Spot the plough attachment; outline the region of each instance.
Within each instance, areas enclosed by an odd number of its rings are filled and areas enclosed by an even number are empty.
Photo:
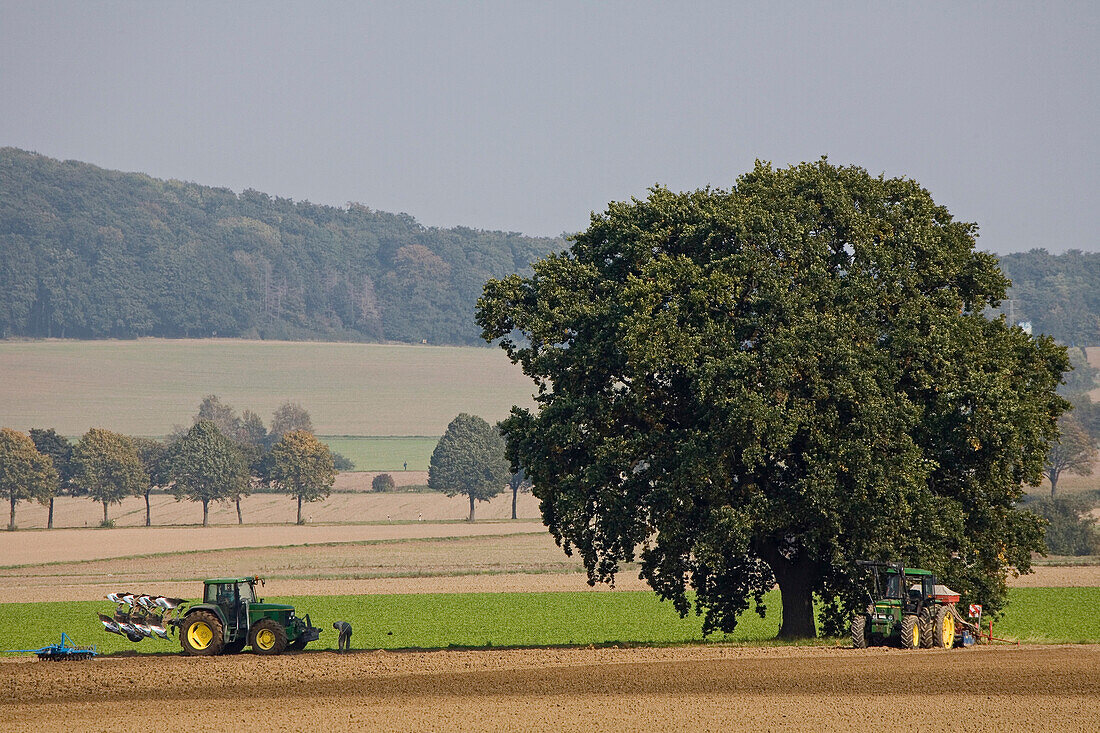
[[[181,607],[187,600],[183,599],[145,594],[119,593],[109,593],[105,598],[117,604],[113,617],[99,612],[98,618],[106,632],[122,635],[134,642],[138,642],[146,638],[168,639],[168,627],[178,620]]]

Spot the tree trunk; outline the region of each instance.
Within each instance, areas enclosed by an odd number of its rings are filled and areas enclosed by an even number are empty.
[[[771,568],[779,586],[782,605],[782,621],[777,638],[789,640],[811,638],[815,638],[817,634],[813,603],[813,583],[817,573],[817,568],[805,555],[805,551],[801,550],[789,559],[779,552],[778,548],[774,543],[760,549],[759,555]]]
[[[1056,488],[1057,483],[1059,478],[1060,471],[1051,470],[1048,477],[1050,481],[1051,485],[1051,499],[1055,498]]]
[[[302,515],[302,498],[300,494],[297,498],[297,524],[299,525],[303,524]]]
[[[517,500],[519,487],[517,486],[513,488],[511,519],[517,519]]]
[[[469,501],[469,515],[468,522],[475,522],[475,501],[474,497],[470,494]]]
[[[107,500],[102,502],[103,508],[103,523],[105,527],[108,523],[109,519],[108,518],[108,504]]]
[[[145,499],[146,509],[146,513],[145,526],[150,528],[151,524],[150,499],[150,492],[146,491],[144,495]]]
[[[16,499],[13,491],[13,494],[10,498],[10,520],[8,529],[13,531],[16,527],[15,523]]]
[[[202,526],[207,528],[208,524],[208,510],[209,500],[203,499],[202,503],[203,505],[203,521]]]
[[[48,516],[48,520],[47,529],[53,529],[54,511],[54,501],[55,497],[51,495],[49,502]]]
[[[240,501],[241,501],[240,497],[238,496],[235,501],[236,505],[236,510],[238,518],[238,524],[243,526],[243,519]]]

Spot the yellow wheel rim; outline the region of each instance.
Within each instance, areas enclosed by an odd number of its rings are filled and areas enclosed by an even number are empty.
[[[946,614],[942,626],[942,637],[944,648],[951,648],[953,645],[955,633],[955,622],[953,616],[950,614]]]
[[[261,629],[256,636],[256,643],[258,647],[266,651],[272,649],[275,644],[275,635],[270,629]]]
[[[189,643],[192,648],[200,650],[207,648],[213,639],[213,631],[209,625],[202,621],[196,621],[188,627],[187,635]]]
[[[920,629],[919,624],[914,624],[913,628],[912,643],[912,648],[920,648]]]

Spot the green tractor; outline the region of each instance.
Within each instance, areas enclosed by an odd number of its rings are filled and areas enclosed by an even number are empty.
[[[215,655],[221,653],[240,653],[247,643],[255,653],[263,655],[278,655],[287,649],[302,650],[307,643],[318,639],[321,629],[312,626],[308,615],[303,619],[296,617],[293,606],[280,604],[266,603],[256,597],[255,585],[263,582],[258,576],[248,578],[221,578],[204,580],[205,590],[203,602],[189,606],[181,617],[168,622],[179,629],[182,650],[185,655]]]
[[[870,645],[896,644],[906,649],[939,647],[950,648],[955,645],[956,633],[961,621],[955,606],[960,596],[946,586],[938,584],[934,574],[926,570],[905,567],[900,563],[857,561],[857,566],[867,571],[870,577],[869,602],[864,612],[852,616],[851,633],[854,648],[865,648]]]

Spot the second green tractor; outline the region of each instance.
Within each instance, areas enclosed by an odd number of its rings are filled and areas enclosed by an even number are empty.
[[[851,623],[852,646],[859,648],[875,645],[893,644],[905,648],[950,648],[955,645],[961,621],[955,606],[960,596],[945,586],[938,583],[935,575],[927,570],[906,567],[900,563],[858,561],[857,565],[868,572],[870,580],[869,601],[863,613],[854,614]]]

